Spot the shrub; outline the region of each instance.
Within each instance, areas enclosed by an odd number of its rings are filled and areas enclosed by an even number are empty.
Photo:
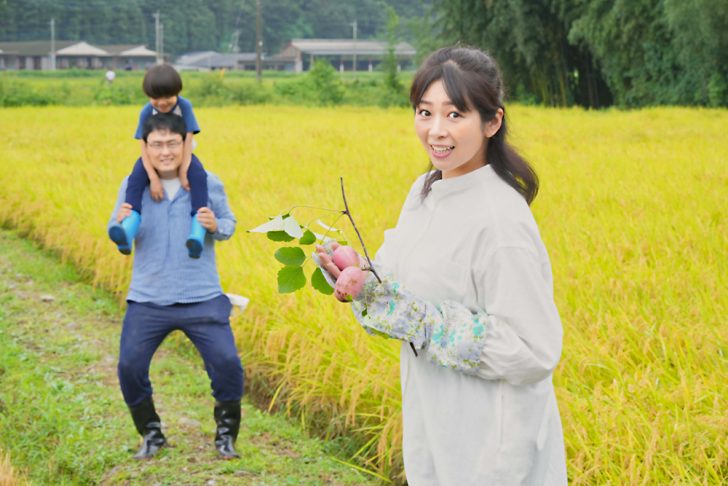
[[[328,61],[321,59],[317,59],[308,74],[309,79],[310,79],[318,100],[321,105],[334,105],[338,104],[342,101],[344,94],[344,87],[335,70]]]

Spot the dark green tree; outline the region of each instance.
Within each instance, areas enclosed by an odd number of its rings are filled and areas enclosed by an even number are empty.
[[[673,47],[682,72],[677,82],[677,90],[682,93],[684,102],[692,104],[703,104],[711,106],[728,106],[728,1],[724,0],[665,0],[664,6],[667,23],[673,38]]]

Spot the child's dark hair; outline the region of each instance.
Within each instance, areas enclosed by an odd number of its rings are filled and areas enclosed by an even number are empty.
[[[158,114],[148,117],[144,123],[142,129],[142,138],[146,144],[148,135],[155,130],[164,131],[168,131],[172,133],[181,134],[183,141],[186,136],[186,127],[183,118],[177,115],[170,113],[158,113]]]
[[[530,204],[536,196],[539,186],[538,177],[530,165],[506,141],[507,131],[502,78],[495,62],[488,54],[477,49],[462,47],[447,47],[434,52],[424,62],[415,75],[410,92],[410,101],[415,110],[432,83],[441,80],[448,95],[457,108],[464,111],[477,110],[483,122],[491,120],[499,108],[504,110],[501,127],[489,140],[487,148],[487,161],[501,178],[518,191]],[[426,178],[421,194],[423,198],[429,193],[432,183],[442,178],[442,171],[436,170]]]
[[[183,86],[181,78],[178,72],[170,64],[160,64],[149,68],[146,73],[143,80],[143,91],[150,99],[163,98],[177,96],[181,91]]]

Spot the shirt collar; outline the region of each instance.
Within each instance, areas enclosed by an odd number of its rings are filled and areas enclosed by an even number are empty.
[[[483,179],[497,175],[491,165],[489,164],[462,175],[450,178],[438,180],[433,183],[431,187],[431,194],[436,197],[441,197],[468,189],[479,184]]]

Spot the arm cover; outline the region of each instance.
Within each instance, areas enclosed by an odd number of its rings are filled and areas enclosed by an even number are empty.
[[[455,301],[444,301],[437,305],[414,295],[386,276],[381,284],[370,274],[361,293],[351,305],[355,316],[368,333],[411,342],[415,348],[425,351],[429,360],[442,366],[486,379],[503,379],[513,384],[535,383],[549,376],[557,364],[561,353],[562,330],[558,312],[554,304],[550,283],[531,252],[520,248],[502,248],[484,266],[490,270],[487,274],[481,269],[475,269],[483,289],[478,301],[487,304],[487,310],[478,308],[474,309]]]
[[[368,333],[385,336],[410,342],[419,350],[427,349],[427,359],[441,366],[475,375],[479,366],[488,318],[485,312],[472,312],[464,305],[451,301],[443,301],[440,306],[416,297],[404,289],[397,283],[385,277],[380,285],[372,274],[368,279],[361,294],[352,304],[352,309],[356,318]]]

